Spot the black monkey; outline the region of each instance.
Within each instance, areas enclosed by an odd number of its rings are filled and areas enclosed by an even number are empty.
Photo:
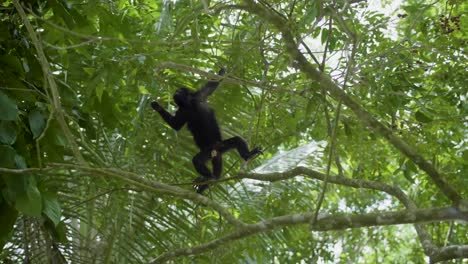
[[[186,122],[188,128],[192,135],[196,144],[199,148],[200,152],[194,156],[192,161],[197,172],[202,175],[193,181],[195,184],[213,179],[219,179],[222,171],[222,154],[228,150],[236,148],[242,158],[246,161],[263,152],[258,146],[249,151],[247,143],[241,137],[236,136],[226,140],[222,140],[220,129],[217,122],[214,111],[208,105],[206,101],[208,96],[212,94],[219,85],[219,81],[211,80],[206,83],[202,88],[195,92],[191,92],[188,88],[183,87],[178,89],[173,96],[174,101],[178,107],[174,116],[169,113],[154,100],[151,105],[171,127],[177,131],[181,129]],[[196,185],[197,192],[201,193],[208,188],[207,184]],[[213,172],[211,172],[205,164],[211,159]],[[226,72],[223,68],[218,73],[221,77]]]

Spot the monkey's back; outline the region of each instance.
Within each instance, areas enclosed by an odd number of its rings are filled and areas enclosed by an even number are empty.
[[[221,136],[220,129],[215,116],[215,112],[204,103],[198,103],[186,114],[188,115],[187,122],[187,126],[193,137],[196,144],[201,150],[206,149],[212,147],[217,143],[218,143],[222,140]]]

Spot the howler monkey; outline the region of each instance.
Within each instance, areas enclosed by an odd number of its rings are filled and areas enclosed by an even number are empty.
[[[222,172],[222,154],[228,150],[236,148],[242,158],[246,161],[263,152],[260,147],[256,147],[249,151],[247,143],[241,137],[237,136],[224,140],[222,139],[220,129],[217,122],[214,111],[207,104],[207,97],[213,93],[219,85],[219,81],[213,80],[209,80],[202,88],[195,92],[191,92],[188,88],[184,87],[178,89],[173,96],[174,101],[178,108],[174,116],[168,112],[154,100],[151,105],[171,127],[177,131],[181,129],[186,122],[188,128],[192,135],[196,144],[201,151],[193,157],[192,161],[196,170],[201,176],[194,180],[196,191],[201,193],[208,188],[208,184],[196,184],[213,179],[219,179]],[[212,163],[212,173],[206,165],[206,164],[210,159]],[[223,68],[218,73],[221,77],[226,72]]]

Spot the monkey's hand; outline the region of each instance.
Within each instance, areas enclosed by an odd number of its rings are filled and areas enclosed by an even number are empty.
[[[151,103],[152,108],[157,111],[159,112],[160,111],[163,109],[159,104],[158,102],[154,101]]]
[[[222,67],[218,73],[218,75],[223,76],[225,73],[225,69],[223,66],[223,69]]]

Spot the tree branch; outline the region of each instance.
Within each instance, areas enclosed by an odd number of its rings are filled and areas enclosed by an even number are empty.
[[[468,258],[468,245],[453,245],[451,246],[443,247],[431,256],[430,257],[430,263],[433,263],[455,259],[464,259]]]
[[[354,214],[347,214],[336,216],[330,215],[324,216],[320,216],[316,223],[311,230],[322,231],[341,230],[349,228],[359,228],[363,227],[392,225],[427,222],[434,222],[452,220],[468,220],[468,212],[461,212],[453,207],[448,207],[444,208],[411,210],[405,210],[397,212],[378,212],[360,215]],[[189,248],[183,248],[166,253],[149,262],[151,263],[162,263],[175,258],[183,256],[191,256],[201,254],[242,238],[284,227],[305,224],[309,224],[315,215],[312,211],[307,213],[295,214],[282,216],[269,219],[252,224],[246,225],[225,236],[197,246]]]

